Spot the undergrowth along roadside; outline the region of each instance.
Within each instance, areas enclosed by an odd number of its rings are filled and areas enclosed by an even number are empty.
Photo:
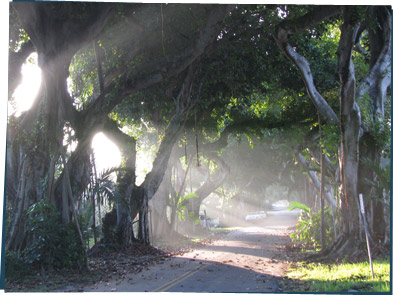
[[[382,260],[377,260],[373,262],[375,278],[372,279],[369,262],[347,263],[343,262],[339,264],[297,262],[290,266],[287,273],[287,277],[292,283],[286,284],[286,288],[291,288],[291,284],[296,284],[297,291],[318,292],[347,292],[353,290],[363,292],[390,292],[390,262],[387,258]]]

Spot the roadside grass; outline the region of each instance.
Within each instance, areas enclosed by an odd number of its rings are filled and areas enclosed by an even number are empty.
[[[390,292],[390,261],[387,259],[374,261],[373,264],[375,279],[372,278],[369,262],[331,264],[298,262],[290,266],[286,275],[290,279],[295,282],[297,291],[318,292],[348,292],[348,290],[354,290],[362,292]]]

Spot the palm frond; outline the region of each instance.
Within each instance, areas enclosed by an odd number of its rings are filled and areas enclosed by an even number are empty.
[[[301,209],[308,213],[311,211],[310,207],[306,206],[306,205],[296,201],[290,203],[287,209],[289,211],[296,209]]]

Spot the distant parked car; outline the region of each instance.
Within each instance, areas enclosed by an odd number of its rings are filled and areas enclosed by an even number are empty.
[[[266,218],[267,216],[266,212],[264,211],[257,211],[259,212],[254,212],[247,215],[245,218],[246,221],[253,222],[260,221]]]

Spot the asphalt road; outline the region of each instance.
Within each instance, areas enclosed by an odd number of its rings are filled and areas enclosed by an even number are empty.
[[[222,239],[200,249],[196,249],[180,256],[173,257],[153,266],[137,274],[130,274],[124,277],[86,287],[83,291],[104,292],[196,292],[211,293],[234,292],[259,293],[264,292],[273,293],[280,292],[279,281],[284,275],[287,265],[282,247],[288,240],[289,228],[296,224],[296,213],[285,211],[272,211],[264,221],[257,225],[243,228],[229,233]]]

